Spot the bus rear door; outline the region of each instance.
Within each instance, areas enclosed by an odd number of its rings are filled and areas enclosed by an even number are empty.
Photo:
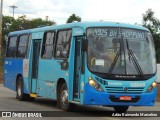
[[[33,47],[32,51],[33,49],[32,54],[33,52],[32,57],[32,71],[31,86],[31,91],[32,93],[36,93],[37,91],[36,92],[37,86],[38,73],[38,69],[39,59],[40,51],[41,39],[36,39],[34,40],[33,41]]]

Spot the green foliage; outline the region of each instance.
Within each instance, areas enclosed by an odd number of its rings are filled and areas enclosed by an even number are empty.
[[[75,21],[76,21],[80,22],[81,20],[81,18],[80,17],[75,15],[76,14],[72,14],[67,20],[66,23],[71,23]]]
[[[13,31],[21,30],[28,29],[36,28],[36,27],[44,25],[43,26],[55,25],[54,24],[56,23],[54,21],[50,21],[42,20],[41,18],[31,19],[32,20],[27,19],[25,15],[24,15],[22,16],[21,16],[16,19],[12,19],[12,21],[10,22],[12,22],[10,26],[9,25],[10,31],[10,32]],[[5,21],[4,22],[5,24]]]
[[[30,19],[32,20],[27,19],[25,15],[24,15],[22,16],[21,16],[16,19],[12,18],[14,17],[7,16],[3,16],[2,25],[3,23],[2,30],[2,45],[3,49],[2,54],[4,53],[6,46],[6,45],[5,38],[6,40],[8,33],[9,35],[9,32],[21,30],[30,29],[35,28],[39,26],[47,26],[57,24],[53,21],[47,20],[48,21],[44,20],[40,19],[42,18]]]
[[[154,41],[155,45],[156,54],[157,62],[160,63],[160,20],[158,19],[154,16],[154,12],[150,9],[148,9],[144,15],[143,13],[143,23],[142,25],[150,30],[153,36]]]
[[[53,21],[43,20],[41,18],[31,19],[32,20],[27,19],[25,15],[21,16],[16,19],[12,18],[14,17],[7,16],[3,16],[2,21],[2,50],[3,48],[2,53],[2,55],[0,57],[0,72],[2,72],[3,68],[3,60],[4,56],[3,58],[5,52],[4,52],[6,48],[6,44],[7,34],[8,36],[9,32],[16,31],[20,30],[29,29],[35,28],[39,26],[47,26],[57,24]]]

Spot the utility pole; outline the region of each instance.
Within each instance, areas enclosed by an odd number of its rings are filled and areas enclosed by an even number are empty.
[[[14,17],[14,9],[18,7],[14,5],[11,5],[13,6],[9,6],[13,9],[13,19]]]
[[[46,16],[46,21],[48,21],[48,17],[50,16]]]
[[[3,0],[1,0],[0,15],[0,58],[2,54],[2,14],[3,4]]]

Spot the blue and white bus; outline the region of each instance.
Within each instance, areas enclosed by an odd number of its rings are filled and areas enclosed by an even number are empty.
[[[51,99],[57,100],[57,105],[61,107],[64,110],[70,110],[74,104],[89,105],[100,105],[112,107],[117,111],[124,112],[128,110],[129,106],[153,106],[155,102],[157,89],[156,76],[156,62],[154,45],[152,36],[148,29],[138,26],[120,23],[99,21],[101,22],[80,22],[61,25],[49,26],[26,30],[17,31],[9,33],[8,43],[4,65],[4,69],[5,73],[4,78],[4,86],[17,92],[17,99],[22,100],[33,100],[37,97],[45,97]]]

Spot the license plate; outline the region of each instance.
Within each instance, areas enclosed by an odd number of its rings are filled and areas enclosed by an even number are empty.
[[[133,99],[129,96],[121,96],[120,95],[119,100],[128,100],[129,101]]]

